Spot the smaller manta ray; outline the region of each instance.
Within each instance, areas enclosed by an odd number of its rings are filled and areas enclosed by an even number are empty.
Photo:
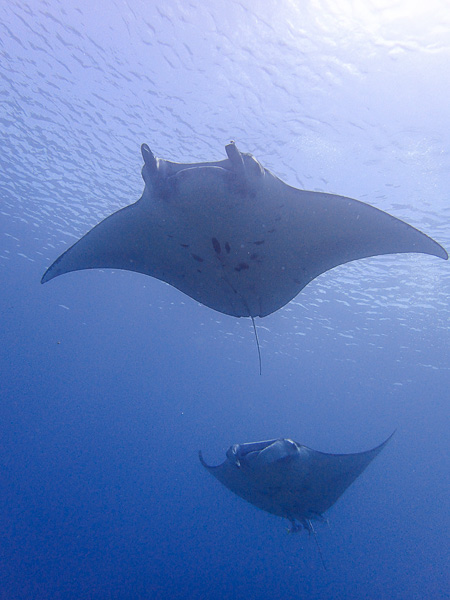
[[[266,169],[250,154],[241,153],[233,142],[225,147],[228,158],[221,161],[181,164],[155,157],[147,145],[142,145],[144,190],[139,200],[104,219],[54,261],[42,277],[42,283],[68,272],[86,269],[120,269],[138,272],[165,281],[199,302],[219,312],[236,317],[264,317],[283,307],[317,276],[339,265],[366,257],[394,253],[424,253],[447,259],[447,252],[434,240],[400,220],[365,203],[338,195],[301,190],[289,186]]]
[[[393,434],[380,445],[368,451],[352,454],[330,454],[319,452],[288,439],[277,439],[231,446],[227,452],[225,462],[217,466],[210,466],[204,461],[201,451],[199,457],[202,465],[227,488],[248,502],[261,509],[289,520],[291,524],[290,532],[296,532],[304,529],[313,534],[318,543],[311,520],[324,521],[323,513],[329,509],[381,451],[391,438]],[[323,563],[322,554],[318,545],[319,552]]]

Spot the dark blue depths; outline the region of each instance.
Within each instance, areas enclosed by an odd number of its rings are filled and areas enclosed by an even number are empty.
[[[446,503],[445,462],[446,428],[441,416],[444,409],[446,380],[437,371],[415,367],[416,358],[406,352],[399,364],[396,353],[402,334],[406,343],[414,342],[405,330],[392,331],[384,350],[343,350],[339,340],[301,337],[305,347],[299,358],[279,354],[287,345],[279,336],[267,343],[262,331],[263,375],[258,375],[257,358],[249,322],[239,321],[242,343],[225,339],[226,321],[194,303],[184,303],[181,295],[162,284],[126,274],[91,273],[65,277],[50,299],[38,284],[40,267],[15,260],[18,270],[6,290],[3,305],[4,339],[1,361],[2,379],[2,569],[0,582],[1,598],[268,598],[274,596],[320,598],[419,597],[415,590],[429,589],[430,597],[443,597],[446,558],[442,551],[447,523],[442,520],[442,503]],[[324,451],[351,452],[374,446],[396,425],[399,430],[393,441],[329,513],[330,525],[316,525],[328,570],[324,572],[314,542],[307,534],[287,535],[283,521],[259,511],[230,494],[204,472],[196,457],[199,447],[214,461],[231,443],[285,434]],[[427,361],[439,361],[439,338],[427,347]],[[147,302],[157,294],[163,308]],[[270,329],[284,324],[274,316]],[[70,299],[70,310],[58,306]]]

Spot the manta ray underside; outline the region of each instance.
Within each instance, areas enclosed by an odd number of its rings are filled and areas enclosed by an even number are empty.
[[[147,144],[141,147],[145,165],[142,171],[145,187],[142,198],[103,220],[57,259],[45,272],[42,283],[69,271],[112,268],[139,272],[167,282],[199,302],[217,311],[237,317],[264,317],[284,306],[317,276],[338,265],[361,258],[383,254],[416,252],[430,254],[446,259],[448,255],[442,246],[418,230],[382,211],[360,201],[337,195],[300,190],[289,186],[263,167],[252,155],[241,153],[233,142],[226,146],[227,159],[216,162],[181,164],[154,157]]]
[[[210,466],[204,461],[201,451],[199,457],[202,465],[227,488],[248,502],[265,511],[289,520],[291,524],[290,532],[295,532],[305,529],[315,535],[312,520],[324,521],[323,515],[338,499],[388,443],[393,434],[380,445],[368,451],[352,454],[328,454],[316,451],[289,439],[277,439],[231,446],[226,453],[226,460],[218,466]]]

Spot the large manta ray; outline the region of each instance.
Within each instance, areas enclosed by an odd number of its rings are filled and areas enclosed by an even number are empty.
[[[311,520],[324,520],[322,514],[329,509],[381,451],[391,438],[393,434],[380,445],[370,450],[354,454],[328,454],[316,451],[289,439],[277,439],[231,446],[226,453],[226,460],[218,466],[210,466],[204,461],[201,451],[199,457],[202,465],[227,488],[248,502],[265,511],[287,519],[292,523],[289,531],[294,532],[304,529],[315,534]]]
[[[67,272],[86,269],[109,268],[136,271],[165,281],[201,303],[220,312],[237,317],[264,317],[284,306],[318,275],[343,263],[366,257],[391,253],[417,252],[448,258],[446,250],[425,234],[384,212],[360,201],[338,195],[300,190],[289,186],[266,169],[250,154],[241,153],[233,142],[226,146],[227,159],[216,162],[180,164],[155,157],[147,145],[142,145],[144,192],[139,200],[107,217],[59,257],[45,272],[42,283]]]

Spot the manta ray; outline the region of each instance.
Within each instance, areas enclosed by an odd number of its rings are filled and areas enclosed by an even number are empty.
[[[361,258],[392,253],[424,253],[447,259],[448,255],[444,248],[428,236],[389,214],[362,202],[344,196],[302,190],[289,186],[261,165],[251,154],[241,153],[233,142],[226,146],[227,158],[222,161],[180,164],[156,157],[147,145],[142,145],[144,190],[140,199],[107,217],[55,260],[42,277],[42,283],[68,272],[86,269],[121,269],[143,273],[168,283],[202,304],[222,313],[236,317],[264,317],[283,307],[317,276],[339,265]]]
[[[201,451],[199,457],[202,465],[227,488],[248,502],[260,509],[289,520],[291,524],[289,532],[297,532],[304,529],[313,534],[317,542],[312,520],[325,521],[323,515],[366,468],[388,443],[393,434],[381,444],[365,452],[350,454],[329,454],[320,452],[302,445],[290,439],[284,438],[230,446],[226,454],[226,460],[218,466],[210,466],[204,461]],[[319,546],[318,548],[323,563],[323,559]]]

